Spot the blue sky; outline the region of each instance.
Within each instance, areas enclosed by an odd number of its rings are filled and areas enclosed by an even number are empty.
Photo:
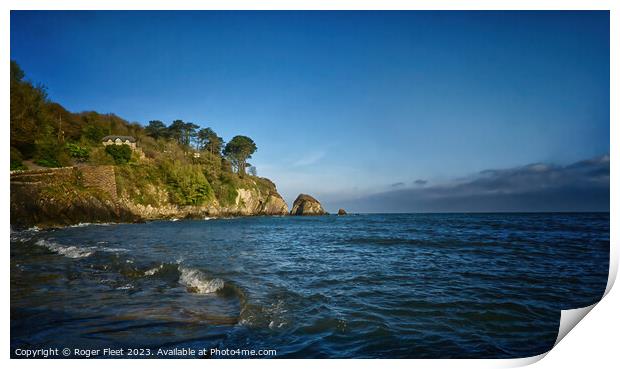
[[[17,60],[31,80],[46,84],[50,98],[72,111],[94,110],[114,113],[126,119],[144,124],[156,118],[168,123],[177,118],[212,127],[226,140],[239,133],[254,138],[259,148],[252,161],[261,176],[273,178],[289,204],[299,192],[314,194],[335,208],[342,202],[393,189],[420,186],[413,181],[424,180],[427,186],[444,185],[487,169],[513,168],[539,162],[563,166],[609,153],[609,15],[605,12],[65,12],[11,12],[11,58]]]

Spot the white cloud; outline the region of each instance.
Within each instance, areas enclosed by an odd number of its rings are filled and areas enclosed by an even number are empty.
[[[324,151],[317,151],[313,152],[307,153],[306,154],[291,164],[294,167],[306,166],[314,164],[321,160],[326,154],[326,152]]]

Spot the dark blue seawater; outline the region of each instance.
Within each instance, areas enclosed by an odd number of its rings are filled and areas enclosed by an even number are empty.
[[[507,358],[537,355],[551,349],[556,338],[561,310],[582,307],[597,302],[604,292],[608,274],[609,242],[609,214],[408,214],[307,217],[262,217],[109,225],[92,225],[54,230],[11,232],[11,356],[19,348],[169,348],[276,349],[278,357],[311,358]]]

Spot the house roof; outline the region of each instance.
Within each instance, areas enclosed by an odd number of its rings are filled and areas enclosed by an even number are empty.
[[[121,141],[137,142],[136,141],[136,139],[132,136],[126,136],[114,135],[110,135],[102,138],[102,141],[106,141],[111,140],[113,141],[117,139],[121,139]]]

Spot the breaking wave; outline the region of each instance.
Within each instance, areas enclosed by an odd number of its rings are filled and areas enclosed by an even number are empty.
[[[163,264],[160,264],[159,266],[146,270],[144,273],[145,276],[152,276],[154,275],[161,270],[162,270],[163,266]]]
[[[171,271],[178,279],[178,283],[185,286],[188,292],[200,294],[211,294],[223,289],[226,283],[220,278],[210,278],[203,272],[197,269],[182,266],[179,261],[177,264],[168,264],[162,263],[153,267],[143,270],[136,269],[132,266],[129,271],[127,265],[116,265],[118,256],[114,257],[112,254],[129,250],[121,248],[104,247],[100,248],[94,247],[85,248],[74,246],[63,245],[53,241],[44,239],[40,239],[35,242],[35,245],[43,247],[57,254],[74,259],[86,258],[98,251],[112,253],[106,260],[102,268],[106,270],[118,268],[122,274],[137,276],[145,276],[150,277],[159,274],[169,274]],[[120,264],[133,264],[133,260],[128,260]]]
[[[35,242],[35,244],[39,246],[45,247],[51,251],[64,256],[71,258],[82,258],[90,256],[94,253],[94,249],[89,249],[81,248],[74,246],[67,246],[59,244],[58,243],[42,239]]]
[[[213,293],[223,288],[224,288],[224,281],[219,278],[210,279],[202,272],[196,269],[184,267],[179,267],[180,276],[178,282],[187,287],[188,291],[200,294],[206,294]]]

